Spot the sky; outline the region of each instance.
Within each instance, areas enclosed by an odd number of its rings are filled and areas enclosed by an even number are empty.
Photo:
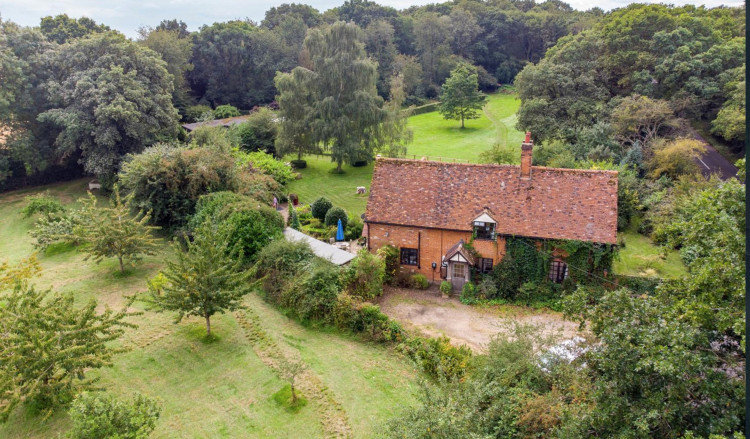
[[[137,29],[142,26],[156,26],[163,19],[177,18],[188,24],[189,30],[196,30],[203,25],[235,19],[249,19],[260,22],[267,10],[282,3],[303,3],[311,5],[322,12],[342,4],[345,0],[149,0],[0,0],[0,16],[4,20],[9,20],[25,26],[39,26],[40,17],[65,13],[72,17],[78,18],[86,16],[117,30],[130,37],[135,37]],[[605,10],[622,7],[634,1],[628,0],[566,0],[574,9],[585,10],[598,6]],[[667,2],[675,5],[692,4],[713,7],[721,5],[738,6],[742,4],[742,0],[675,0]],[[402,9],[414,5],[422,5],[437,2],[434,0],[375,0],[379,4]],[[641,0],[640,2],[657,3],[658,1]]]

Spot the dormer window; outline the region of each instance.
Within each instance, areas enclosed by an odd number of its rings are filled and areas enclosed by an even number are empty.
[[[475,221],[473,224],[474,235],[476,239],[487,240],[494,240],[496,236],[495,233],[495,223],[486,222],[480,221]]]
[[[496,221],[485,212],[474,220],[472,224],[473,226],[473,234],[476,239],[485,240],[496,240]]]

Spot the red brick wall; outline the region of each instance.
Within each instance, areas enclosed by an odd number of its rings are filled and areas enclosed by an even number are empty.
[[[374,252],[381,247],[389,244],[399,248],[420,248],[419,257],[420,266],[401,265],[402,272],[423,273],[429,281],[440,281],[440,267],[442,258],[450,248],[462,238],[467,243],[471,238],[471,233],[455,231],[430,229],[389,225],[373,224],[368,223],[368,243],[370,251]],[[505,240],[502,236],[495,241],[475,240],[473,246],[482,257],[493,259],[493,264],[497,264],[505,253]],[[438,267],[433,271],[432,265],[434,261]]]

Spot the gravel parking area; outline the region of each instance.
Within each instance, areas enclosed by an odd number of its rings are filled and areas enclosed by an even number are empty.
[[[571,338],[579,334],[577,324],[563,319],[560,313],[547,310],[536,310],[529,308],[508,305],[482,307],[465,305],[460,302],[457,297],[443,298],[437,290],[416,290],[386,287],[385,291],[379,302],[382,311],[389,316],[408,328],[417,330],[429,336],[448,336],[455,345],[466,345],[476,352],[483,352],[493,336],[510,331],[514,322],[536,326],[547,334],[557,333],[564,338]]]

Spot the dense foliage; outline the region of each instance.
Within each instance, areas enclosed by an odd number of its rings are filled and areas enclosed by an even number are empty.
[[[92,370],[111,365],[113,356],[123,350],[112,343],[122,336],[126,327],[135,327],[123,319],[134,314],[127,311],[130,301],[121,311],[113,311],[107,305],[102,313],[97,311],[99,304],[93,299],[84,304],[76,304],[73,294],[61,294],[38,290],[24,282],[15,282],[10,291],[0,292],[3,305],[0,309],[0,330],[4,335],[0,340],[0,350],[3,359],[0,363],[0,421],[5,421],[12,410],[20,404],[31,404],[38,410],[50,410],[56,406],[69,403],[77,391],[95,388],[96,379],[86,377]]]
[[[71,439],[98,439],[103,437],[122,439],[144,439],[150,436],[162,411],[157,401],[140,394],[136,393],[131,401],[121,401],[110,395],[83,392],[74,400],[69,411],[72,423],[72,427],[68,434]]]
[[[194,212],[195,204],[201,195],[212,192],[238,189],[239,185],[234,157],[226,152],[201,148],[188,149],[164,144],[159,144],[148,149],[142,153],[131,157],[124,165],[119,177],[124,190],[132,194],[136,208],[151,212],[151,217],[153,222],[167,229],[173,230],[182,227]]]

